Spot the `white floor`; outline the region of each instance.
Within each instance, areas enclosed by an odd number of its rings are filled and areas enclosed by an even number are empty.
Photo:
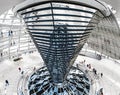
[[[24,58],[22,60],[18,62],[14,62],[11,60],[6,60],[1,63],[0,64],[0,95],[17,95],[17,88],[18,82],[21,77],[21,74],[18,69],[20,66],[25,73],[28,70],[33,70],[34,67],[38,68],[42,66],[43,64],[43,62],[41,58],[38,53],[32,53],[34,54],[29,54],[21,56]],[[84,59],[86,60],[85,65],[87,64],[91,64],[93,68],[96,68],[98,73],[103,73],[103,78],[100,78],[99,85],[99,87],[102,87],[104,92],[104,95],[120,95],[120,64],[114,62],[114,61],[107,59],[105,59],[99,60],[79,55],[76,61],[78,63],[84,60]],[[6,88],[5,83],[6,78],[9,82],[9,87],[8,85]]]
[[[92,68],[96,68],[97,69],[97,73],[103,73],[103,78],[100,78],[99,85],[100,87],[98,88],[103,88],[104,95],[120,95],[120,64],[118,63],[116,63],[112,60],[104,58],[105,59],[99,60],[83,56],[79,56],[76,61],[80,62],[84,60],[84,59],[86,60],[85,64],[91,64],[92,66]]]

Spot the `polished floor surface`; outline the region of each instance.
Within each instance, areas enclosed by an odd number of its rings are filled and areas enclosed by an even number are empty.
[[[29,71],[33,71],[35,66],[37,68],[43,66],[43,62],[41,58],[37,52],[33,52],[35,53],[27,54],[22,55],[23,60],[22,58],[20,61],[15,62],[11,60],[5,60],[0,63],[0,95],[17,95],[19,80],[20,80],[22,76],[18,69],[20,67],[23,72],[24,70],[24,74]],[[120,95],[120,64],[115,62],[111,59],[103,58],[100,60],[96,60],[98,59],[82,56],[79,55],[74,65],[78,64],[83,65],[86,67],[87,64],[91,64],[91,69],[88,70],[92,71],[92,67],[93,68],[97,69],[97,72],[98,74],[103,73],[103,77],[101,78],[99,77],[98,81],[94,81],[93,85],[93,89],[97,91],[101,88],[103,88],[104,95]],[[5,80],[8,80],[9,82],[9,86],[5,86]],[[85,60],[85,63],[83,64],[80,63],[83,61]],[[94,92],[92,93],[96,93],[98,92]]]

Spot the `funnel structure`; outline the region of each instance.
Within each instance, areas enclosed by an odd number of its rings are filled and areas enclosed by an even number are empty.
[[[83,46],[86,42],[90,34],[96,27],[100,21],[101,20],[105,17],[109,16],[111,14],[110,10],[106,7],[104,3],[100,1],[94,0],[88,1],[90,0],[28,0],[23,3],[15,7],[14,10],[23,18],[26,25],[28,31],[39,52],[43,59],[48,71],[49,71],[49,76],[50,81],[48,82],[52,83],[52,87],[54,84],[54,88],[55,90],[57,84],[57,88],[62,85],[62,89],[63,87],[70,84],[66,81],[73,64]],[[79,94],[69,94],[68,90],[68,94],[64,94],[67,95],[88,95],[88,90],[84,91],[83,89],[81,94],[77,93]],[[40,92],[42,93],[51,86],[47,86],[47,88]],[[45,88],[39,84],[40,86],[37,88],[40,89]],[[76,86],[74,83],[74,73],[72,83]],[[40,95],[42,94],[34,94],[36,95]],[[31,87],[31,84],[28,86]],[[86,88],[85,85],[83,88]],[[89,88],[89,84],[88,86],[87,88]],[[47,94],[43,94],[43,95],[47,95]],[[78,91],[77,86],[76,88]],[[48,94],[48,95],[52,95],[50,94]],[[54,90],[52,91],[55,92]]]
[[[34,0],[29,0],[19,5],[14,9],[22,16],[26,24],[27,28],[27,29],[33,40],[46,65],[54,83],[62,83],[66,77],[70,69],[83,46],[86,42],[89,35],[94,28],[96,26],[100,19],[102,19],[104,16],[109,14],[109,12],[103,12],[108,8],[104,8],[101,4],[95,2],[95,0],[93,5],[99,5],[97,6],[91,6],[91,4],[87,4],[88,2],[83,1],[79,2],[76,0],[75,1],[69,0]],[[102,9],[99,11],[100,10],[96,8],[98,7]]]

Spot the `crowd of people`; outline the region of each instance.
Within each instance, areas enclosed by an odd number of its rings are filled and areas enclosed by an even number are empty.
[[[84,61],[79,62],[79,64],[76,64],[76,67],[79,68],[80,66],[84,66],[86,75],[89,71],[90,72],[93,73],[94,77],[91,78],[91,85],[95,82],[92,82],[96,79],[99,79],[103,77],[103,73],[102,72],[100,73],[99,74],[96,68],[91,66],[91,64],[87,64],[86,61],[87,60],[82,60]],[[99,92],[98,90],[99,94],[97,92],[97,95],[103,95],[103,88],[100,88]],[[95,78],[95,79],[94,80],[94,78]]]

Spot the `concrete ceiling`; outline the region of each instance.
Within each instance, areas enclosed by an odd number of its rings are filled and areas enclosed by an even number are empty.
[[[14,6],[26,0],[0,0],[0,14],[1,14],[8,10]],[[116,16],[118,18],[120,18],[120,0],[101,0],[111,5],[112,7],[113,5],[113,8],[117,11]]]

